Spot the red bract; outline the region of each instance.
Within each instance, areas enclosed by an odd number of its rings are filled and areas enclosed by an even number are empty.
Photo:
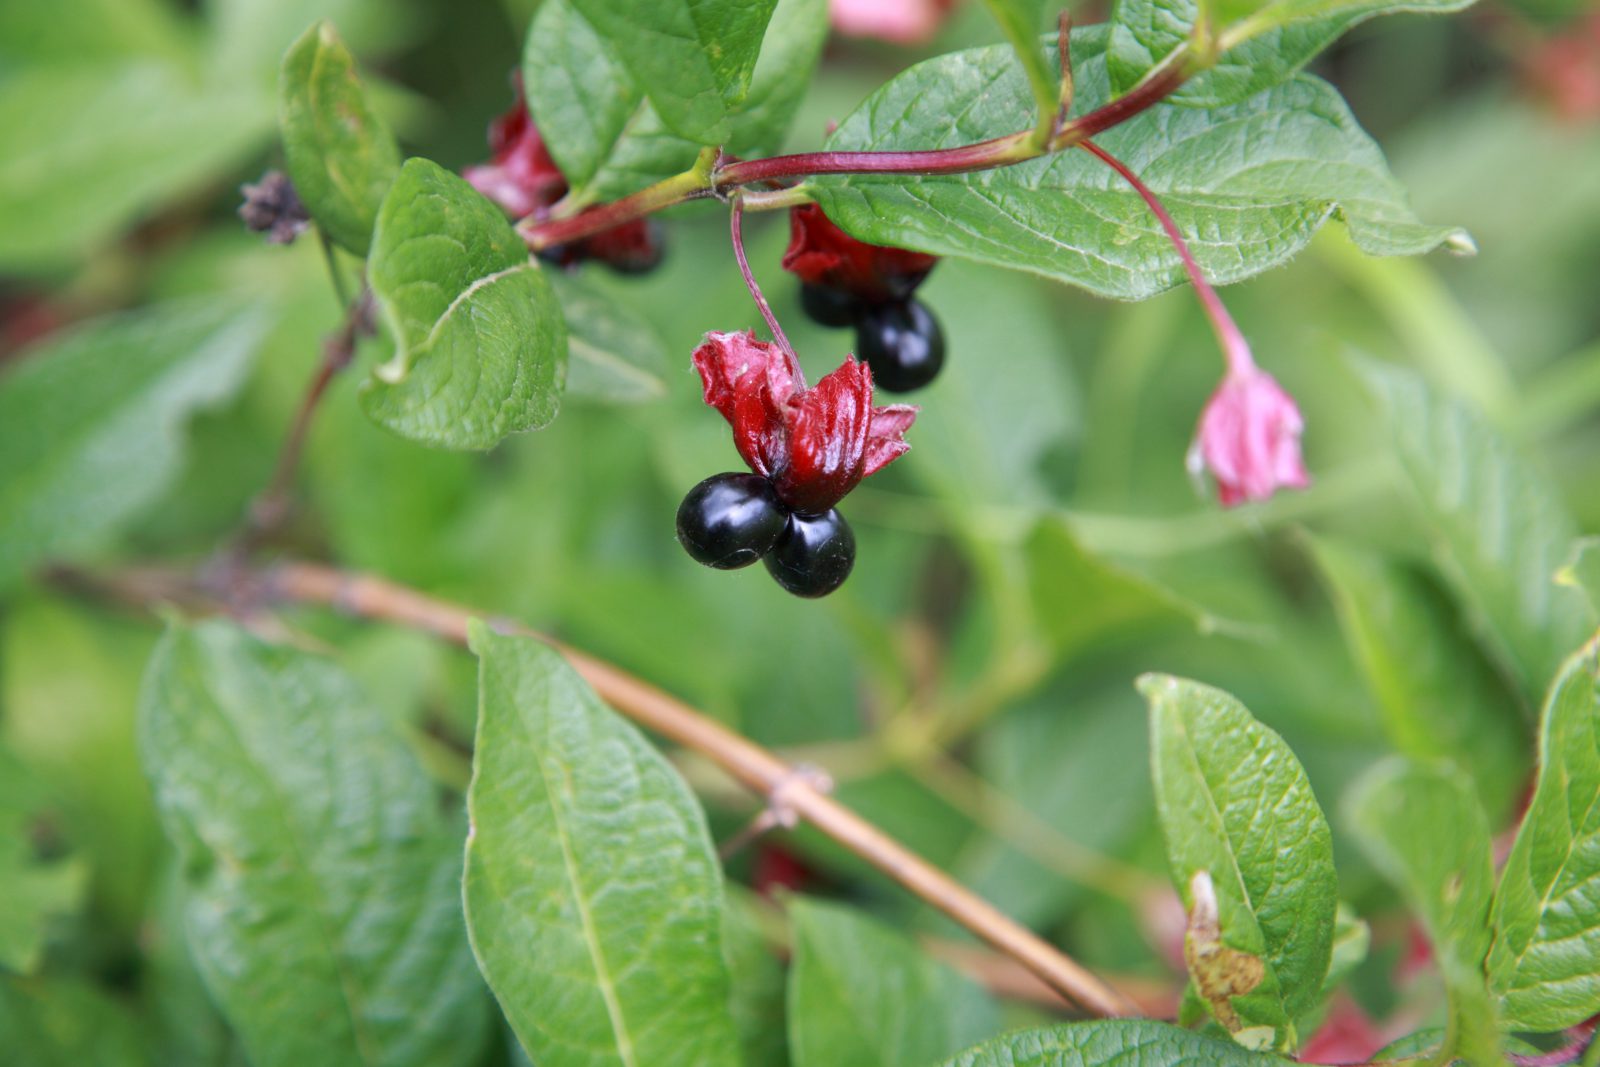
[[[1267,499],[1280,488],[1304,488],[1310,483],[1301,459],[1300,438],[1304,422],[1294,401],[1271,376],[1249,363],[1238,369],[1231,370],[1206,405],[1200,421],[1191,459],[1210,471],[1217,483],[1220,502],[1225,506]]]
[[[517,218],[543,214],[567,193],[569,186],[546,147],[528,111],[519,81],[516,102],[490,125],[488,139],[492,154],[491,163],[464,168],[463,177],[475,188]],[[542,254],[547,258],[565,266],[591,257],[628,272],[649,269],[661,259],[657,235],[646,219],[638,219]]]
[[[812,515],[826,513],[867,476],[876,472],[910,448],[902,437],[914,421],[919,408],[909,405],[874,406],[871,370],[851,357],[809,389],[793,355],[747,331],[738,333],[709,332],[692,358],[704,384],[704,401],[718,410],[732,426],[735,446],[752,471],[771,479],[781,500],[796,511]]]
[[[937,257],[901,249],[869,244],[853,238],[830,221],[818,205],[808,204],[791,210],[791,240],[782,260],[782,266],[808,284],[822,286],[853,294],[871,302],[905,299],[911,294],[937,262]]]

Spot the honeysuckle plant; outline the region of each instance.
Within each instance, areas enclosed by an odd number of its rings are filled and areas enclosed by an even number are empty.
[[[1542,349],[1592,337],[1592,241],[1600,132],[1512,84],[1580,83],[1584,13],[1543,9],[1412,28],[1450,56],[1464,34],[1514,42],[1470,109],[1423,98],[1408,166],[1431,209],[1420,214],[1335,85],[1306,70],[1352,26],[1386,12],[1454,13],[1465,0],[1119,0],[1096,25],[1028,0],[864,4],[818,0],[554,0],[505,6],[525,29],[508,112],[502,20],[434,3],[123,5],[61,0],[0,13],[0,734],[0,1060],[21,1064],[474,1067],[1104,1067],[1600,1063],[1600,568],[1587,434],[1600,401],[1590,348],[1538,372]],[[1430,68],[1376,50],[1353,77],[1367,110],[1420,87]],[[1438,263],[1475,242],[1438,209],[1495,234],[1468,268]],[[901,71],[840,116],[841,93],[890,61]]]

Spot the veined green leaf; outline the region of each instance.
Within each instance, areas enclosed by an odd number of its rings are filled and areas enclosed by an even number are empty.
[[[1303,74],[1285,84],[1228,107],[1202,111],[1160,103],[1097,137],[1096,142],[1128,165],[1163,199],[1208,278],[1220,284],[1240,280],[1283,263],[1302,248],[1329,217],[1341,216],[1357,246],[1374,255],[1415,254],[1466,239],[1460,230],[1420,222],[1380,154],[1331,85]],[[1139,300],[1184,281],[1181,262],[1143,200],[1116,173],[1086,152],[1068,151],[1004,168],[951,176],[847,175],[818,177],[808,184],[831,219],[860,239],[1030,271],[1110,297]],[[832,136],[828,147],[841,150],[937,149],[967,144],[1014,132],[1033,104],[1011,50],[992,46],[955,53],[920,63],[872,95]],[[1103,32],[1089,31],[1073,36],[1077,111],[1091,110],[1109,99]]]
[[[1170,99],[1185,106],[1209,108],[1235,103],[1290,79],[1311,59],[1353,26],[1377,16],[1394,13],[1449,13],[1467,8],[1474,0],[1230,0],[1226,5],[1213,2],[1214,33],[1226,37],[1234,20],[1249,19],[1250,37],[1221,55],[1213,68],[1190,79]],[[1112,37],[1108,59],[1114,91],[1126,92],[1192,34],[1199,7],[1198,0],[1118,0],[1112,15]]]
[[[1488,823],[1469,780],[1448,764],[1429,764],[1394,756],[1376,766],[1358,781],[1347,797],[1347,818],[1370,861],[1402,892],[1428,934],[1450,1001],[1450,1025],[1445,1045],[1475,1067],[1500,1064],[1493,1005],[1488,994],[1484,966],[1490,943],[1490,904],[1494,884]]]
[[[1534,707],[1570,649],[1582,641],[1594,623],[1592,614],[1577,592],[1553,582],[1573,543],[1577,529],[1553,486],[1477,415],[1463,405],[1430,389],[1420,377],[1397,367],[1362,360],[1358,365],[1360,376],[1379,403],[1401,467],[1414,494],[1431,539],[1436,562],[1490,656]]]
[[[1279,1057],[1250,1052],[1236,1046],[1162,1022],[1139,1020],[1100,1020],[1017,1031],[986,1042],[947,1061],[943,1067],[1175,1067],[1204,1064],[1208,1067],[1264,1067],[1285,1062]]]
[[[530,30],[522,68],[529,107],[552,155],[578,198],[615,199],[691,168],[702,148],[700,142],[680,136],[667,127],[634,78],[569,0],[545,0]],[[780,0],[771,18],[747,95],[730,112],[726,150],[749,158],[777,153],[807,88],[828,30],[826,0]]]
[[[930,1064],[998,1029],[996,1008],[984,990],[945,965],[934,960],[903,936],[846,908],[798,898],[790,903],[794,953],[789,985],[789,1043],[794,1067],[913,1067]]]
[[[1435,585],[1410,567],[1319,537],[1311,541],[1313,553],[1332,594],[1346,641],[1380,708],[1389,739],[1399,753],[1421,759],[1444,755],[1470,774],[1488,811],[1505,812],[1522,786],[1526,771],[1527,744],[1515,701],[1461,628],[1454,608]]]
[[[725,142],[731,131],[730,112],[745,96],[776,0],[654,0],[642,5],[631,0],[572,0],[573,4],[632,75],[633,80],[651,100],[666,126],[681,136],[708,146]]]
[[[986,4],[1004,32],[1025,72],[1038,110],[1036,115],[1053,115],[1061,103],[1058,71],[1045,58],[1041,36],[1043,15],[1048,5],[1042,0],[986,0]]]
[[[733,1067],[739,1052],[729,1006],[729,979],[721,948],[723,897],[721,874],[699,806],[670,764],[630,725],[611,712],[553,649],[531,639],[497,636],[475,624],[471,643],[480,660],[480,695],[464,891],[468,927],[479,964],[524,1049],[540,1067]]]
[[[1317,1003],[1329,965],[1338,901],[1330,831],[1301,765],[1283,741],[1225,692],[1178,678],[1149,675],[1138,683],[1150,706],[1152,762],[1158,811],[1174,881],[1191,916],[1187,945],[1192,979],[1220,1022],[1249,1047],[1291,1049],[1296,1042],[1293,1021]]]
[[[183,867],[187,941],[207,986],[256,1067],[297,1067],[325,1063],[425,1067],[474,1064],[481,1051],[488,1006],[459,917],[460,825],[444,817],[430,781],[384,713],[369,704],[340,669],[309,654],[265,646],[228,623],[214,622],[171,629],[152,660],[141,697],[141,749],[168,835],[178,847]]]
[[[632,309],[585,282],[581,276],[552,271],[547,275],[566,322],[568,350],[568,393],[612,403],[635,403],[660,398],[667,392],[663,376],[668,359],[666,348],[650,323]]]
[[[510,433],[540,428],[556,417],[565,380],[567,345],[565,325],[548,280],[500,210],[458,177],[429,161],[415,158],[405,163],[380,209],[368,267],[370,284],[397,344],[395,358],[376,368],[362,392],[363,407],[374,420],[400,434],[433,445],[465,449],[489,449]]]
[[[217,404],[239,389],[268,324],[259,309],[220,297],[201,303],[158,305],[90,322],[49,340],[0,377],[0,519],[0,590],[47,557],[68,559],[97,550],[143,508],[157,500],[179,473],[184,451],[182,427],[196,410]]]
[[[1496,938],[1489,957],[1490,985],[1499,999],[1504,1026],[1514,1031],[1553,1032],[1573,1026],[1600,1011],[1600,647],[1593,640],[1570,659],[1550,690],[1541,725],[1539,775],[1533,799],[1504,868],[1494,907]]]
[[[357,255],[366,255],[379,208],[400,167],[400,150],[391,132],[370,106],[357,75],[355,59],[329,22],[315,24],[291,47],[284,60],[280,88],[280,121],[288,172],[311,217],[334,240]]]

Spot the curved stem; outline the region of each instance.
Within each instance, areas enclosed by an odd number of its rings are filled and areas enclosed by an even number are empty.
[[[1204,277],[1177,225],[1155,194],[1127,167],[1112,155],[1092,142],[1084,141],[1080,145],[1114,170],[1138,193],[1158,220],[1178,254],[1192,283],[1225,357],[1230,373],[1242,373],[1253,368],[1254,364],[1248,344],[1212,286]]]
[[[779,347],[792,358],[797,358],[795,353],[753,274],[747,260],[742,237],[741,226],[743,211],[743,195],[735,194],[731,201],[730,224],[732,245],[737,263],[743,279],[757,307]]]

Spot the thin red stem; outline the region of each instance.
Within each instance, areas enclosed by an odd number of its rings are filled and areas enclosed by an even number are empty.
[[[1231,373],[1242,373],[1255,368],[1248,344],[1214,289],[1203,275],[1177,225],[1155,194],[1123,163],[1093,142],[1083,140],[1079,146],[1090,152],[1120,175],[1141,197],[1158,220],[1178,254],[1212,326]]]
[[[715,180],[718,186],[735,186],[824,174],[863,173],[950,174],[1001,166],[1032,156],[1026,147],[1030,133],[1016,133],[974,144],[950,149],[911,151],[851,152],[812,152],[731,163],[717,170]]]
[[[733,248],[741,275],[755,303],[774,338],[782,350],[794,358],[795,353],[770,306],[763,294],[749,266],[744,248],[741,227],[743,211],[742,197],[736,195],[732,198],[730,227]]]

